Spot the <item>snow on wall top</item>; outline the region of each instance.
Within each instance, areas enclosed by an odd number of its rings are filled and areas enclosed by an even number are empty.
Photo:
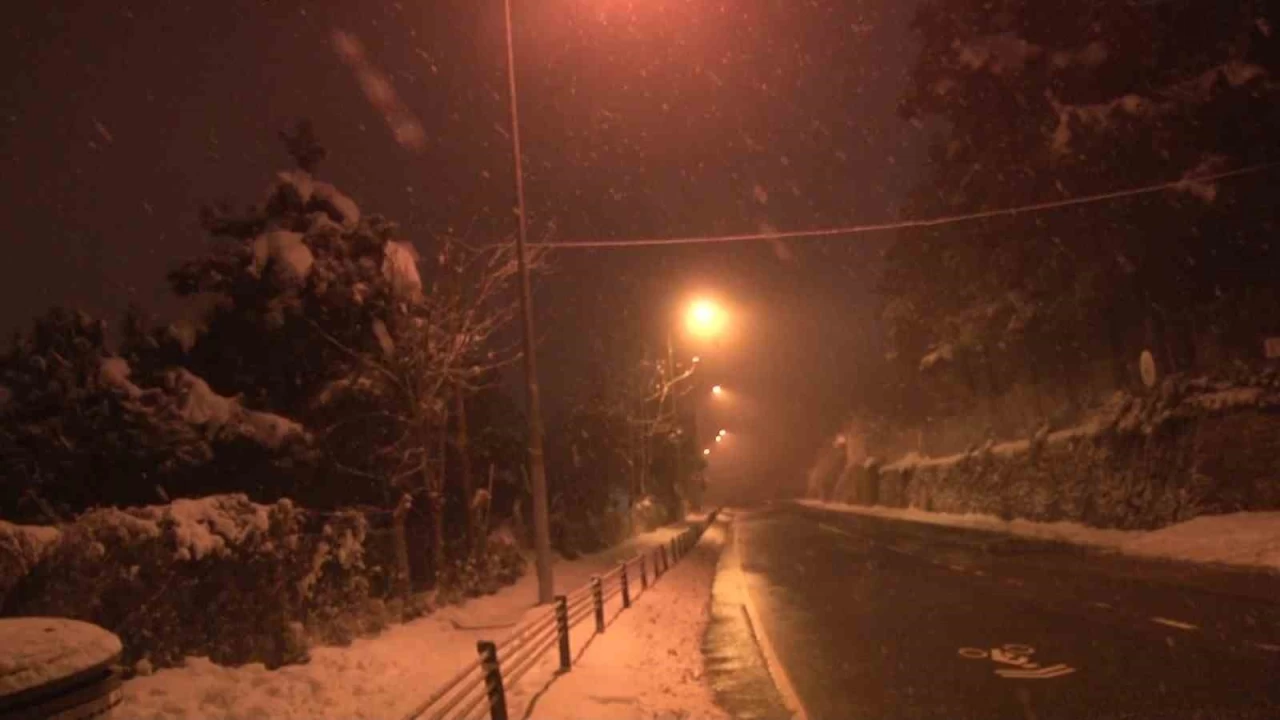
[[[25,617],[0,619],[0,697],[14,694],[46,684],[111,661],[122,652],[122,644],[117,636],[95,625],[79,621],[61,618]]]

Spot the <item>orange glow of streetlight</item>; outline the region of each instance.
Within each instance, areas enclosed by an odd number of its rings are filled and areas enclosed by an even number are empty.
[[[704,456],[708,456],[711,454],[711,450],[708,448],[703,450],[703,454]]]
[[[716,385],[712,387],[712,391],[713,395],[719,396],[723,394],[724,391],[721,385]]]
[[[715,438],[715,442],[719,443],[723,441],[724,437],[723,435],[720,435]]]
[[[727,430],[723,429],[721,429],[718,433],[717,438],[722,438],[727,435]]]
[[[695,300],[689,307],[686,316],[686,327],[689,333],[696,337],[707,339],[716,337],[722,333],[725,323],[725,315],[723,309],[715,302],[705,299]]]

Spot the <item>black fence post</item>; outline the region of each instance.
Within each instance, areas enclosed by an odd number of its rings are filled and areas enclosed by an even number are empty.
[[[659,560],[655,560],[655,580],[665,572],[667,568],[667,562],[666,547],[665,544],[658,547]],[[656,566],[660,560],[661,566],[661,570]]]
[[[638,557],[639,563],[641,586],[642,591],[647,590],[648,586],[648,576],[646,564],[646,557],[642,552]]]
[[[508,716],[500,667],[498,660],[496,645],[492,642],[480,640],[477,644],[477,651],[481,658],[484,677],[490,708],[490,720],[508,720]]]
[[[563,595],[556,595],[556,603],[555,614],[558,631],[560,662],[560,670],[568,672],[571,668],[571,653],[568,616],[567,597]]]
[[[622,562],[620,569],[620,582],[622,605],[624,609],[630,608],[631,604],[627,566],[627,562]]]
[[[671,542],[672,548],[671,555],[673,564],[679,561],[678,538],[673,538]]]
[[[604,607],[603,600],[602,585],[599,576],[592,576],[591,583],[597,633],[603,633],[605,630]]]

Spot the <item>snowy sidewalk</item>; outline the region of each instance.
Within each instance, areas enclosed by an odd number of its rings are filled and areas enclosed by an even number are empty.
[[[898,520],[1002,532],[1027,537],[1098,547],[1134,556],[1280,570],[1280,512],[1248,512],[1201,517],[1154,531],[1139,531],[1096,528],[1070,522],[1044,523],[1018,519],[1004,520],[990,515],[937,513],[911,508],[902,509],[877,506],[858,506],[804,499],[795,501],[805,507]]]
[[[356,639],[349,647],[319,647],[312,650],[310,663],[269,670],[259,663],[236,667],[220,667],[203,658],[189,658],[184,667],[158,671],[153,676],[136,678],[124,684],[124,702],[117,710],[118,717],[139,720],[397,720],[404,716],[458,669],[476,659],[476,640],[498,640],[535,608],[536,578],[531,568],[518,582],[492,596],[474,599],[460,606],[441,608],[429,616],[390,628],[376,637]],[[687,524],[676,524],[638,537],[609,550],[572,561],[558,560],[554,566],[556,591],[570,591],[587,583],[592,575],[609,571],[622,560],[671,541]],[[661,580],[660,586],[683,570],[679,566]]]
[[[630,609],[616,615],[603,635],[595,637],[584,650],[578,653],[571,671],[552,680],[546,690],[533,701],[532,720],[571,720],[581,718],[596,720],[710,720],[729,717],[715,705],[713,693],[705,681],[701,644],[709,616],[711,591],[718,560],[726,540],[726,520],[722,519],[709,529],[694,549],[647,591],[639,596]]]

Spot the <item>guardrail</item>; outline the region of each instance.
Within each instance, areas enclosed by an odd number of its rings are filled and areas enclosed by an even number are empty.
[[[593,577],[589,583],[565,595],[556,596],[554,604],[510,633],[505,639],[495,642],[484,640],[477,642],[477,659],[462,668],[406,716],[406,720],[509,720],[504,693],[506,686],[519,680],[553,647],[558,647],[560,672],[568,672],[572,665],[570,631],[588,618],[594,618],[592,634],[601,634],[606,630],[605,604],[620,594],[622,610],[628,609],[635,598],[646,590],[691,550],[719,514],[717,509],[666,543],[623,562],[609,572]],[[638,592],[633,592],[636,578],[639,582]]]

